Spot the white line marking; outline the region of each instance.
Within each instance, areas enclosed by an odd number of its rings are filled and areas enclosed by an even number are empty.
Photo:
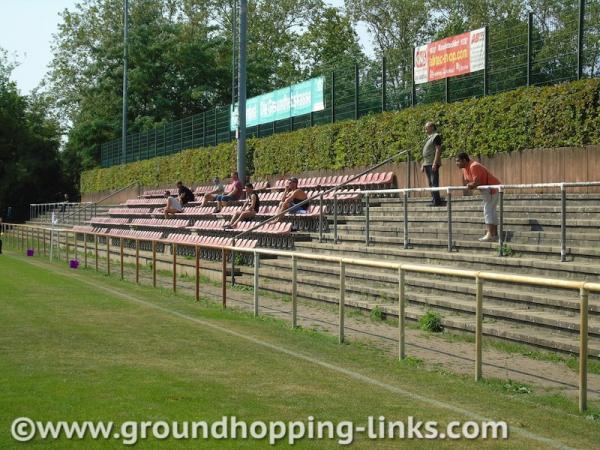
[[[414,400],[429,404],[435,407],[458,413],[479,421],[488,421],[492,420],[469,410],[415,393],[375,379],[355,371],[338,366],[298,352],[273,344],[215,324],[209,321],[193,317],[140,299],[122,291],[96,283],[76,274],[67,274],[62,271],[43,263],[26,260],[21,260],[68,278],[69,276],[83,283],[127,300],[186,320],[222,332],[287,355],[345,375],[348,377]],[[575,450],[570,447],[551,438],[536,434],[522,428],[509,425],[509,429],[529,439],[545,444],[552,448],[567,450]]]

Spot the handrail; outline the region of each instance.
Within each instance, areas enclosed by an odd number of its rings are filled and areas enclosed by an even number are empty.
[[[321,203],[324,196],[329,194],[349,184],[353,181],[368,173],[369,173],[399,157],[400,156],[408,153],[407,149],[400,152],[373,166],[353,176],[348,180],[325,191],[316,196],[309,198],[307,198],[299,203],[294,205],[286,210],[277,215],[273,216],[238,234],[233,239],[233,245],[235,248],[235,241],[241,237],[252,232],[266,224],[275,220],[283,216],[292,210],[309,202],[314,200],[316,198],[320,198]],[[321,207],[321,217],[323,213]],[[322,228],[320,225],[320,231]]]
[[[97,201],[93,202],[96,206],[97,205],[112,197],[133,186],[136,185],[140,186],[141,184],[138,179],[130,184],[122,188],[121,188],[114,192],[104,197]]]
[[[487,190],[496,189],[499,193],[499,204],[500,210],[498,228],[498,256],[504,256],[504,234],[503,230],[504,202],[504,195],[505,191],[513,189],[560,188],[561,203],[560,208],[560,260],[564,263],[567,259],[567,250],[566,246],[567,238],[566,205],[566,189],[573,188],[600,186],[600,181],[590,181],[586,182],[569,182],[547,183],[513,184],[481,185],[475,189],[480,190]],[[409,248],[408,231],[408,208],[407,195],[411,192],[427,192],[442,191],[447,192],[448,232],[448,251],[454,251],[452,225],[452,191],[464,191],[467,186],[446,186],[440,187],[406,188],[378,190],[360,190],[356,192],[366,196],[366,209],[365,241],[368,246],[370,241],[369,230],[369,196],[385,194],[404,194],[404,213],[403,217],[404,227],[404,248]],[[337,227],[334,231],[337,241]]]
[[[600,181],[593,181],[589,182],[571,182],[549,183],[515,184],[483,185],[477,187],[477,189],[482,190],[496,189],[500,190],[515,189],[552,188],[558,188],[562,189],[572,187],[585,187],[600,186]],[[378,190],[360,190],[355,193],[366,195],[379,194],[389,194],[411,192],[425,192],[440,191],[445,192],[457,190],[464,191],[467,187],[463,185],[461,186],[427,187],[419,188],[405,188]]]

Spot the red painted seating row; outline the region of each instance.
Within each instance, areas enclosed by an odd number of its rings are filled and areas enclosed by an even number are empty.
[[[187,245],[205,245],[217,247],[232,246],[232,238],[224,237],[191,235],[175,233],[170,233],[165,240],[167,243],[171,243]],[[236,247],[245,248],[255,248],[257,245],[257,241],[250,239],[241,239],[236,241]]]
[[[280,222],[276,223],[269,223],[264,225],[253,231],[253,232],[263,234],[271,234],[282,235],[289,234],[292,229],[292,224],[288,222]],[[193,226],[188,228],[191,230],[198,231],[223,231],[223,221],[209,220],[200,220],[195,222]],[[247,221],[249,222],[241,222],[233,229],[229,229],[226,231],[239,232],[248,230],[257,225],[257,222]]]
[[[172,219],[140,218],[138,219],[133,219],[130,224],[132,226],[155,227],[160,228],[184,228],[188,226],[189,222],[187,219]]]
[[[108,210],[108,214],[112,216],[119,215],[123,215],[127,216],[132,215],[148,215],[152,212],[153,208],[112,208]]]
[[[305,189],[314,189],[320,187],[328,188],[339,185],[346,182],[351,179],[355,175],[333,175],[335,176],[313,177],[299,178],[298,183],[299,187]],[[351,182],[348,186],[355,186],[363,188],[376,188],[380,187],[391,186],[393,182],[394,176],[393,172],[376,172],[366,174]],[[278,180],[274,185],[272,189],[284,189],[287,183],[287,179]]]
[[[120,218],[106,217],[102,216],[100,217],[94,217],[90,220],[90,224],[107,225],[112,225],[110,226],[119,225],[128,225],[130,219],[128,218]]]

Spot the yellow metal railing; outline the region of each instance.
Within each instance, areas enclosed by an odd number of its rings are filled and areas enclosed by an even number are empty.
[[[74,231],[69,229],[55,229],[31,225],[2,224],[0,228],[8,249],[16,250],[35,249],[36,242],[39,255],[48,255],[47,238],[53,239],[50,233],[57,233],[58,258],[68,260],[71,254],[77,260],[80,244],[77,240],[77,235],[83,235],[83,247],[84,267],[88,267],[88,236],[93,236],[94,245],[91,250],[94,254],[96,271],[101,252],[106,252],[107,274],[111,274],[111,259],[119,260],[120,267],[120,277],[124,279],[124,240],[135,241],[135,281],[139,284],[140,256],[140,242],[150,242],[152,246],[151,255],[154,287],[156,288],[157,244],[172,246],[172,257],[173,291],[177,290],[177,247],[193,247],[195,256],[195,299],[200,300],[200,249],[207,248],[221,252],[222,265],[221,270],[222,305],[227,307],[227,257],[234,252],[253,254],[254,264],[254,314],[259,315],[260,256],[273,256],[291,258],[292,306],[292,327],[297,326],[297,262],[301,259],[335,263],[339,264],[339,343],[344,342],[345,296],[346,266],[355,266],[396,270],[398,274],[398,355],[401,360],[406,357],[405,319],[406,291],[405,273],[422,273],[470,279],[475,282],[475,380],[482,379],[483,298],[485,280],[523,285],[574,290],[579,292],[580,319],[579,336],[579,411],[587,410],[588,317],[588,297],[590,292],[600,293],[600,283],[537,277],[503,273],[449,268],[323,255],[266,249],[231,247],[221,247],[175,242],[164,239],[141,239],[105,234]],[[119,249],[111,249],[111,239],[119,239]],[[99,250],[99,237],[106,238],[106,247]]]

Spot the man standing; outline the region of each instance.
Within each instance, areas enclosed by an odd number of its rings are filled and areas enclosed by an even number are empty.
[[[476,189],[480,186],[495,185],[500,185],[501,183],[495,176],[491,174],[485,166],[475,161],[470,160],[469,155],[465,152],[458,154],[455,161],[458,168],[462,169],[463,179],[467,189],[471,190]],[[486,235],[478,239],[479,241],[486,242],[498,240],[497,227],[498,222],[496,209],[499,198],[498,189],[482,189],[481,194],[483,199],[484,209],[484,219],[486,226]]]
[[[427,134],[427,138],[423,147],[422,156],[423,160],[421,170],[426,174],[429,187],[439,187],[439,169],[441,165],[441,152],[442,140],[441,136],[437,131],[436,125],[432,122],[427,122],[424,127]],[[435,207],[444,205],[444,201],[440,197],[439,191],[431,191],[432,201],[431,206]]]

